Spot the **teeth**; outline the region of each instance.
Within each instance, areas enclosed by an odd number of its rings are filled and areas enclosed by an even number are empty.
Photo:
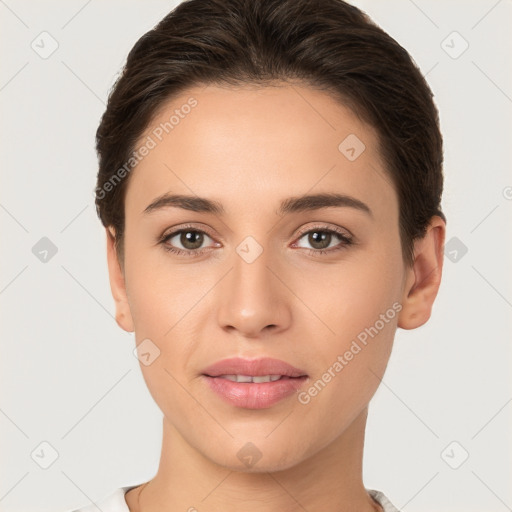
[[[235,382],[244,383],[260,383],[278,381],[281,377],[281,375],[252,376],[240,375],[220,375],[219,377]]]
[[[271,382],[279,380],[281,377],[281,375],[269,375],[265,376],[255,376],[251,378],[254,383]]]

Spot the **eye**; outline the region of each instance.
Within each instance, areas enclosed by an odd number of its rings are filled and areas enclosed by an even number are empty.
[[[320,255],[332,253],[341,250],[354,243],[351,236],[339,230],[325,226],[319,226],[302,232],[299,236],[298,241],[291,246],[305,249],[309,254],[316,255]],[[208,250],[222,245],[215,241],[212,247],[203,247],[208,238],[213,241],[211,236],[206,232],[197,228],[185,226],[181,228],[165,235],[159,241],[166,251],[179,255],[192,257],[201,255]],[[300,244],[302,239],[312,247],[311,249]]]
[[[303,239],[313,248],[311,249],[305,247],[299,243],[295,243],[294,246],[307,249],[310,254],[325,254],[335,252],[353,244],[352,237],[342,232],[328,227],[322,226],[314,228],[302,233],[300,236],[299,241]]]
[[[205,252],[202,247],[207,239],[213,240],[205,231],[194,228],[183,227],[164,236],[160,241],[166,251],[185,256],[198,256]]]

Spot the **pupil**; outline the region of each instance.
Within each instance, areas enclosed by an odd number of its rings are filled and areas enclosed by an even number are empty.
[[[323,249],[328,247],[330,243],[331,234],[326,232],[314,232],[309,235],[309,241],[312,246],[318,249]],[[327,244],[324,243],[327,239]]]
[[[202,233],[196,232],[184,232],[181,236],[181,242],[183,246],[190,250],[198,248],[202,245]]]

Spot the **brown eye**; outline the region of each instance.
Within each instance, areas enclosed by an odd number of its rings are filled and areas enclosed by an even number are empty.
[[[353,243],[351,237],[335,230],[324,228],[315,228],[301,234],[295,246],[309,250],[312,253],[324,254],[345,248]],[[300,241],[304,239],[310,247],[302,245]]]
[[[196,231],[182,231],[179,235],[179,241],[185,249],[190,250],[194,250],[200,248],[204,240],[204,234],[200,232]]]
[[[164,246],[165,250],[182,255],[200,255],[203,251],[206,239],[212,240],[210,236],[201,230],[193,229],[182,229],[173,232],[165,236],[160,243]]]
[[[316,230],[308,233],[308,241],[312,246],[313,248],[318,249],[325,249],[329,247],[333,235],[329,232]]]

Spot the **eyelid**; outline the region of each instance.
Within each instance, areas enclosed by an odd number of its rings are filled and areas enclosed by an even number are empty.
[[[312,226],[308,226],[301,228],[296,236],[298,238],[302,237],[303,235],[315,230],[319,230],[331,231],[351,240],[354,238],[352,234],[349,230],[335,226],[328,225],[324,223],[320,223]]]
[[[160,241],[168,238],[172,235],[174,236],[179,233],[187,230],[192,231],[203,232],[213,239],[216,238],[211,232],[209,228],[205,225],[200,223],[198,224],[186,224],[182,225],[174,226],[165,230],[159,238]]]

